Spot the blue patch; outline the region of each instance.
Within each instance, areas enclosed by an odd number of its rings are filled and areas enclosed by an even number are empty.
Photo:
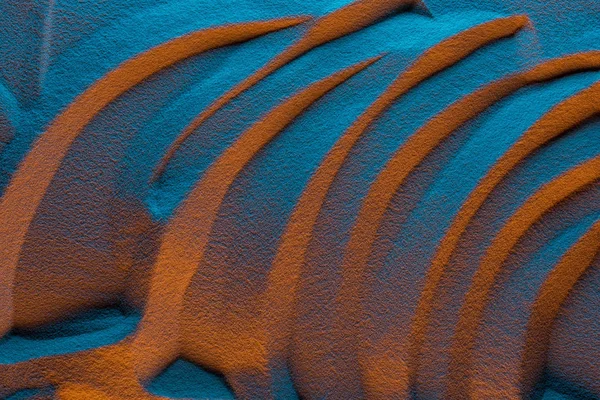
[[[180,359],[169,366],[148,385],[147,390],[153,394],[175,398],[212,399],[235,399],[234,395],[223,378],[216,374],[203,369],[190,362]]]
[[[12,364],[42,357],[77,352],[99,347],[118,342],[134,331],[139,320],[139,315],[124,313],[116,308],[104,308],[85,312],[71,319],[48,325],[34,331],[15,330],[0,340],[0,364]]]

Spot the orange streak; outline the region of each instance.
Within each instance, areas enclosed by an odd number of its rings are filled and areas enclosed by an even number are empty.
[[[0,365],[0,397],[19,390],[50,385],[57,388],[58,398],[73,399],[87,399],[93,397],[85,395],[92,394],[102,395],[112,399],[151,399],[160,398],[147,393],[134,374],[133,361],[128,343],[129,338],[119,342],[98,348],[75,353],[49,356],[9,365]]]
[[[155,73],[181,60],[208,50],[253,38],[258,36],[303,22],[307,18],[285,18],[275,20],[245,23],[211,28],[186,35],[157,46],[126,61],[97,81],[88,89],[74,100],[52,123],[26,156],[13,176],[0,204],[0,235],[3,239],[3,245],[0,249],[0,302],[3,306],[0,310],[0,338],[12,327],[12,289],[14,274],[26,233],[50,183],[60,166],[71,145],[91,120],[107,105],[129,89]]]
[[[178,209],[166,228],[155,267],[146,309],[135,342],[140,375],[146,377],[152,375],[162,364],[170,361],[179,352],[179,318],[185,292],[204,255],[209,236],[223,200],[228,190],[240,172],[254,156],[300,114],[322,96],[382,57],[375,57],[327,77],[299,92],[272,110],[263,118],[243,133],[208,169]],[[232,365],[220,365],[220,370],[229,370],[237,366],[254,367],[261,364],[264,357],[259,343],[258,349],[248,346],[245,354],[220,358],[231,361]],[[227,348],[219,348],[216,352],[227,352]],[[243,329],[235,330],[243,335]]]
[[[469,378],[465,374],[468,370],[471,357],[471,347],[491,289],[495,280],[511,250],[528,229],[547,211],[564,199],[600,178],[600,155],[562,174],[545,185],[530,197],[510,218],[495,237],[485,254],[473,279],[472,284],[465,297],[453,341],[451,352],[450,384],[447,390],[449,398],[458,398],[469,390],[473,399],[484,399],[476,392],[470,391]],[[589,97],[580,97],[571,103],[575,106],[569,110],[572,114],[549,113],[551,122],[534,126],[534,130],[538,126],[537,135],[529,137],[527,142],[522,142],[522,147],[538,147],[544,142],[544,135],[548,136],[547,141],[593,115],[592,108],[595,114],[600,111],[597,105],[593,106],[593,99]],[[596,90],[591,92],[596,99],[600,91],[600,85],[596,85]],[[538,144],[533,139],[537,139],[542,143]],[[584,107],[584,102],[589,105]]]
[[[56,398],[60,400],[77,400],[81,399],[96,400],[115,400],[122,399],[122,397],[115,397],[107,394],[89,385],[71,384],[66,383],[64,386],[60,387],[56,394]],[[140,400],[145,399],[151,399],[156,398],[153,396],[141,394]]]
[[[345,278],[347,301],[352,302],[359,297],[362,276],[366,270],[369,255],[385,212],[389,205],[394,194],[414,168],[443,140],[464,123],[473,118],[495,103],[526,85],[552,79],[568,73],[600,67],[600,52],[590,52],[563,57],[548,61],[527,71],[506,77],[482,88],[452,104],[417,131],[396,152],[373,183],[364,201],[352,231],[346,252],[343,267]],[[460,211],[443,239],[427,273],[411,329],[411,345],[410,368],[399,365],[400,370],[409,372],[411,381],[417,369],[417,353],[424,339],[435,288],[454,249],[461,234],[479,206],[485,199],[488,192],[482,192],[476,196],[478,203],[470,207],[472,200]],[[386,380],[383,375],[377,380],[367,385],[374,391],[379,391]],[[356,309],[354,304],[345,306],[350,313]],[[394,337],[393,328],[387,336]],[[396,345],[391,340],[388,347]],[[486,190],[492,190],[485,185]],[[487,178],[492,179],[496,174]],[[500,173],[497,169],[494,174]]]
[[[204,122],[227,103],[272,73],[316,47],[354,32],[374,23],[378,20],[401,8],[419,4],[417,0],[358,0],[315,21],[313,26],[307,31],[305,35],[282,52],[253,74],[232,88],[216,100],[207,108],[198,115],[194,119],[181,133],[172,144],[165,155],[158,164],[149,182],[154,182],[162,175],[169,161],[187,138]]]
[[[287,225],[274,260],[266,296],[271,312],[269,320],[275,327],[272,331],[282,333],[275,346],[284,347],[288,345],[291,326],[289,322],[293,313],[293,305],[296,295],[297,283],[316,221],[328,191],[338,172],[354,145],[372,123],[398,98],[431,76],[455,64],[479,48],[493,41],[513,34],[527,23],[527,18],[522,16],[513,16],[484,23],[449,38],[427,50],[390,85],[353,124],[335,144],[314,174],[303,192]]]
[[[536,295],[531,305],[527,306],[526,324],[515,332],[521,340],[513,344],[519,347],[519,353],[497,364],[491,365],[486,363],[486,376],[492,377],[503,376],[502,382],[489,382],[484,378],[473,376],[472,381],[472,392],[477,390],[478,394],[472,397],[482,397],[484,390],[489,398],[491,393],[496,393],[500,390],[506,394],[519,399],[528,397],[542,376],[554,321],[564,301],[573,287],[581,277],[591,267],[592,263],[600,248],[600,221],[596,221],[562,256],[547,274],[536,290]],[[478,355],[487,350],[477,348]]]
[[[539,290],[532,308],[525,334],[525,350],[519,360],[514,360],[520,364],[520,368],[515,369],[520,374],[521,391],[523,395],[530,393],[541,374],[546,357],[547,349],[549,345],[552,325],[559,311],[561,306],[573,287],[591,266],[594,259],[600,249],[600,221],[598,221],[573,245],[550,272]]]

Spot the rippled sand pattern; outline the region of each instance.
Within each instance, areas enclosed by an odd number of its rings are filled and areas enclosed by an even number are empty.
[[[467,0],[313,0],[304,2],[283,0],[115,0],[110,2],[70,0],[7,0],[0,3],[0,249],[0,399],[544,399],[600,399],[600,3],[591,0],[557,1]]]

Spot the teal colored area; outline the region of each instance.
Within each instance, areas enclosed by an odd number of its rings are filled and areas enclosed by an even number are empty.
[[[27,389],[21,390],[8,396],[5,400],[34,400],[42,398],[48,398],[54,393],[54,389],[50,387],[40,388]]]
[[[559,393],[550,389],[546,391],[545,392],[541,400],[571,400],[572,398],[568,396]]]
[[[118,342],[134,331],[139,319],[139,315],[125,313],[115,308],[106,308],[87,311],[71,319],[59,322],[34,330],[29,331],[15,330],[0,340],[0,364],[11,364],[37,358],[87,350]]]
[[[295,203],[294,193],[298,193],[334,142],[375,98],[365,99],[365,94],[382,94],[392,78],[398,77],[409,63],[432,46],[464,30],[501,17],[500,15],[488,12],[466,12],[459,15],[451,14],[434,19],[408,11],[393,15],[359,31],[318,47],[277,71],[234,99],[205,122],[176,153],[159,182],[150,188],[147,204],[154,217],[166,220],[189,192],[191,187],[208,167],[232,142],[270,110],[298,91],[336,72],[372,57],[385,54],[384,58],[325,96],[326,101],[318,101],[301,115],[267,147],[281,147],[275,158],[269,157],[272,163],[287,163],[286,159],[292,159],[301,142],[309,142],[311,157],[297,167],[286,172],[297,171],[294,180],[286,178],[283,184],[296,186],[280,199]],[[155,125],[147,127],[144,136],[156,130],[157,144],[174,132]],[[346,108],[334,109],[328,100],[344,90],[353,92],[344,96]],[[181,116],[186,109],[179,107],[179,113],[172,112],[171,125],[184,123]],[[268,174],[268,181],[257,183],[280,188],[283,182]],[[265,148],[256,158],[257,166],[265,158],[275,151]],[[474,72],[475,65],[460,62],[462,73]],[[221,74],[223,69],[240,69],[238,65],[225,63],[214,71]],[[512,71],[519,66],[507,61],[500,70]],[[447,100],[443,91],[433,104],[443,106]],[[299,137],[291,147],[289,139],[295,134],[289,131],[298,131],[305,137]],[[365,80],[364,92],[356,93],[356,81]],[[393,148],[387,143],[378,156],[387,155]],[[498,75],[496,70],[490,70],[486,76],[487,80]],[[410,98],[425,101],[421,92]],[[197,103],[195,109],[197,114],[204,108]],[[241,47],[231,49],[233,54],[242,51]],[[203,91],[196,96],[207,97]],[[512,53],[512,48],[509,44],[506,49]],[[190,89],[195,91],[203,89],[199,87]],[[430,80],[441,81],[434,76]],[[164,154],[163,150],[154,155]],[[258,55],[265,54],[263,49]]]
[[[147,387],[148,391],[154,394],[176,399],[183,398],[198,400],[200,399],[213,400],[220,400],[235,399],[234,395],[223,378],[218,375],[205,370],[190,362],[182,359],[178,359],[157,376]]]

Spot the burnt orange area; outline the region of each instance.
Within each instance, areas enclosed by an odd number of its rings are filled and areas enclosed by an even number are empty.
[[[166,166],[177,150],[188,137],[204,122],[223,106],[237,96],[280,68],[316,47],[349,34],[355,32],[400,9],[421,3],[415,0],[358,0],[318,19],[301,38],[253,74],[235,86],[220,97],[197,116],[193,120],[174,141],[163,158],[157,166],[151,178],[151,182],[159,178],[165,170]]]
[[[77,400],[81,399],[98,400],[116,400],[122,398],[108,395],[94,388],[87,385],[71,384],[67,384],[60,388],[56,397],[61,400]],[[140,397],[140,399],[153,398],[149,396],[143,396],[145,397]]]
[[[134,372],[132,355],[127,345],[128,339],[120,343],[102,348],[96,349],[80,354],[69,355],[57,361],[49,375],[51,381],[55,381],[59,388],[58,392],[59,398],[72,399],[96,398],[101,399],[151,399],[158,398],[147,393],[137,379]]]
[[[512,35],[527,23],[527,18],[520,16],[515,16],[491,21],[469,29],[441,42],[428,50],[401,74],[351,126],[331,149],[314,174],[304,190],[286,227],[273,264],[266,296],[270,310],[269,320],[277,325],[272,328],[273,332],[279,332],[283,335],[278,346],[287,346],[293,317],[293,306],[298,281],[306,253],[316,221],[328,191],[338,172],[354,145],[369,127],[395,100],[429,77],[458,62],[479,48],[500,38]]]
[[[180,313],[185,292],[204,255],[207,243],[220,207],[228,190],[240,172],[254,156],[300,114],[323,95],[364,69],[381,57],[376,57],[343,70],[317,82],[297,93],[269,112],[259,121],[243,133],[208,169],[178,209],[166,228],[155,267],[145,313],[134,342],[138,373],[143,378],[150,377],[177,356],[180,350]],[[249,369],[264,371],[267,357],[263,331],[248,330],[250,320],[243,316],[238,320],[230,320],[230,335],[218,329],[222,321],[204,321],[202,328],[202,337],[198,338],[204,348],[197,348],[198,354],[193,354],[194,359],[201,359],[205,364],[226,374]],[[201,297],[196,300],[200,308],[204,305]]]
[[[11,289],[13,285],[14,273],[25,236],[50,183],[74,140],[78,137],[86,125],[105,107],[119,96],[148,77],[177,62],[199,53],[218,47],[250,39],[263,34],[301,23],[307,18],[285,18],[276,20],[246,23],[216,27],[196,32],[177,38],[153,48],[125,62],[96,82],[68,106],[52,123],[36,142],[13,176],[0,204],[0,235],[4,242],[0,250],[0,303],[4,304],[0,311],[0,337],[11,329],[13,308]]]
[[[0,367],[0,389],[14,391],[34,387],[44,386],[51,384],[58,388],[56,396],[60,399],[116,399],[131,400],[154,399],[161,398],[147,393],[134,374],[133,361],[128,343],[129,338],[121,342],[100,348],[72,354],[45,357],[29,361]],[[0,395],[6,394],[0,390]]]

